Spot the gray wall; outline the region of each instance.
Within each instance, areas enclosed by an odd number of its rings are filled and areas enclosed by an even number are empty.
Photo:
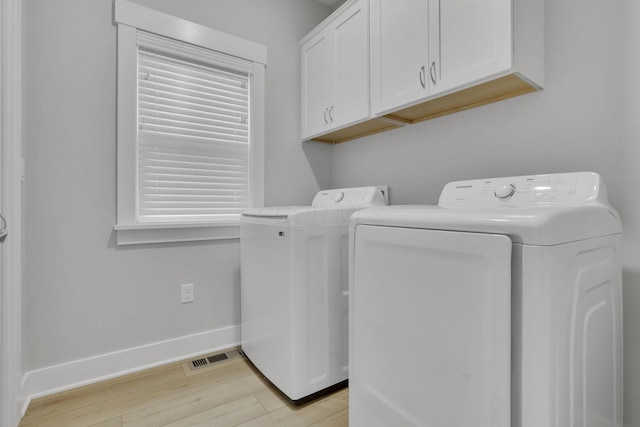
[[[623,87],[623,135],[621,150],[623,159],[619,166],[621,179],[619,185],[622,192],[614,201],[623,216],[625,239],[624,295],[625,359],[625,426],[640,427],[640,351],[640,198],[636,197],[640,184],[640,79],[640,24],[640,3],[633,0],[626,0],[624,12],[625,18],[623,22],[625,34],[622,69],[620,83]]]
[[[196,333],[239,324],[239,241],[233,240],[202,243],[150,245],[124,248],[116,246],[113,226],[115,221],[116,35],[112,13],[112,0],[65,0],[57,1],[25,0],[25,201],[23,367],[26,371]],[[300,88],[298,41],[329,14],[330,9],[312,0],[142,0],[138,3],[268,46],[266,126],[266,204],[308,204],[315,193],[330,184],[330,147],[299,143]],[[195,283],[196,303],[180,305],[178,284]]]
[[[640,188],[640,41],[640,7],[636,1],[604,2],[597,0],[546,0],[546,87],[543,91],[335,146],[333,150],[332,185],[338,187],[372,183],[389,185],[392,204],[436,204],[443,185],[451,180],[583,170],[599,172],[607,183],[611,203],[622,213],[625,229],[624,306],[625,334],[625,414],[627,426],[640,427],[640,264],[640,203],[635,196]]]

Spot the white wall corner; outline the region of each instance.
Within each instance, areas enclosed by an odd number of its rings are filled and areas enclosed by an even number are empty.
[[[154,343],[78,360],[26,372],[22,378],[23,388],[27,396],[23,409],[23,415],[26,410],[30,401],[36,398],[49,395],[89,384],[95,383],[150,368],[233,347],[240,345],[240,325],[234,325],[178,338]]]

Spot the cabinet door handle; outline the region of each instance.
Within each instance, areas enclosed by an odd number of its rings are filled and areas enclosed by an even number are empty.
[[[424,64],[420,69],[419,75],[420,83],[423,89],[426,88],[425,68]]]
[[[2,223],[0,231],[0,242],[3,242],[5,239],[8,233],[8,229],[6,220],[5,219],[1,214],[0,216],[0,222]]]
[[[328,110],[329,118],[332,123],[334,120],[332,115],[332,111],[334,107],[332,105]]]
[[[325,125],[326,124],[330,123],[329,122],[327,118],[328,109],[326,107],[323,114],[324,116]]]
[[[431,64],[429,71],[431,80],[434,85],[436,84],[436,64],[434,60]]]

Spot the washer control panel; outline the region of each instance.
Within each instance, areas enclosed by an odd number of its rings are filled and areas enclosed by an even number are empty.
[[[317,193],[312,203],[312,206],[319,207],[341,207],[346,208],[354,206],[362,206],[371,205],[369,206],[385,205],[384,197],[381,191],[375,187],[358,187],[356,188],[351,188],[324,190]]]
[[[571,202],[586,202],[603,196],[606,201],[606,194],[599,194],[605,191],[598,174],[589,172],[539,175],[496,178],[451,182],[445,186],[440,196],[439,206],[446,207],[505,206],[514,206],[544,204],[559,204]]]

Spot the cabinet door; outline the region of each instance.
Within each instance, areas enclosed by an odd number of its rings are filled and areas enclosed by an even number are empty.
[[[302,135],[303,139],[312,135],[320,133],[328,129],[329,123],[328,107],[330,106],[330,57],[331,42],[329,38],[330,33],[325,31],[319,34],[302,46],[302,91],[303,95],[302,104]]]
[[[369,54],[368,31],[369,27],[368,4],[365,0],[359,0],[344,12],[332,27],[333,33],[333,69],[331,75],[333,82],[333,98],[330,105],[330,119],[334,128],[369,117]]]
[[[436,84],[431,88],[430,95],[457,87],[471,84],[480,79],[508,70],[512,67],[512,14],[511,0],[430,0],[430,13],[435,13],[436,8],[439,9],[439,20],[431,20],[429,29],[432,45],[431,63],[435,63]]]
[[[428,73],[429,61],[428,0],[371,0],[371,54],[372,108],[374,114],[385,113],[428,95]]]

